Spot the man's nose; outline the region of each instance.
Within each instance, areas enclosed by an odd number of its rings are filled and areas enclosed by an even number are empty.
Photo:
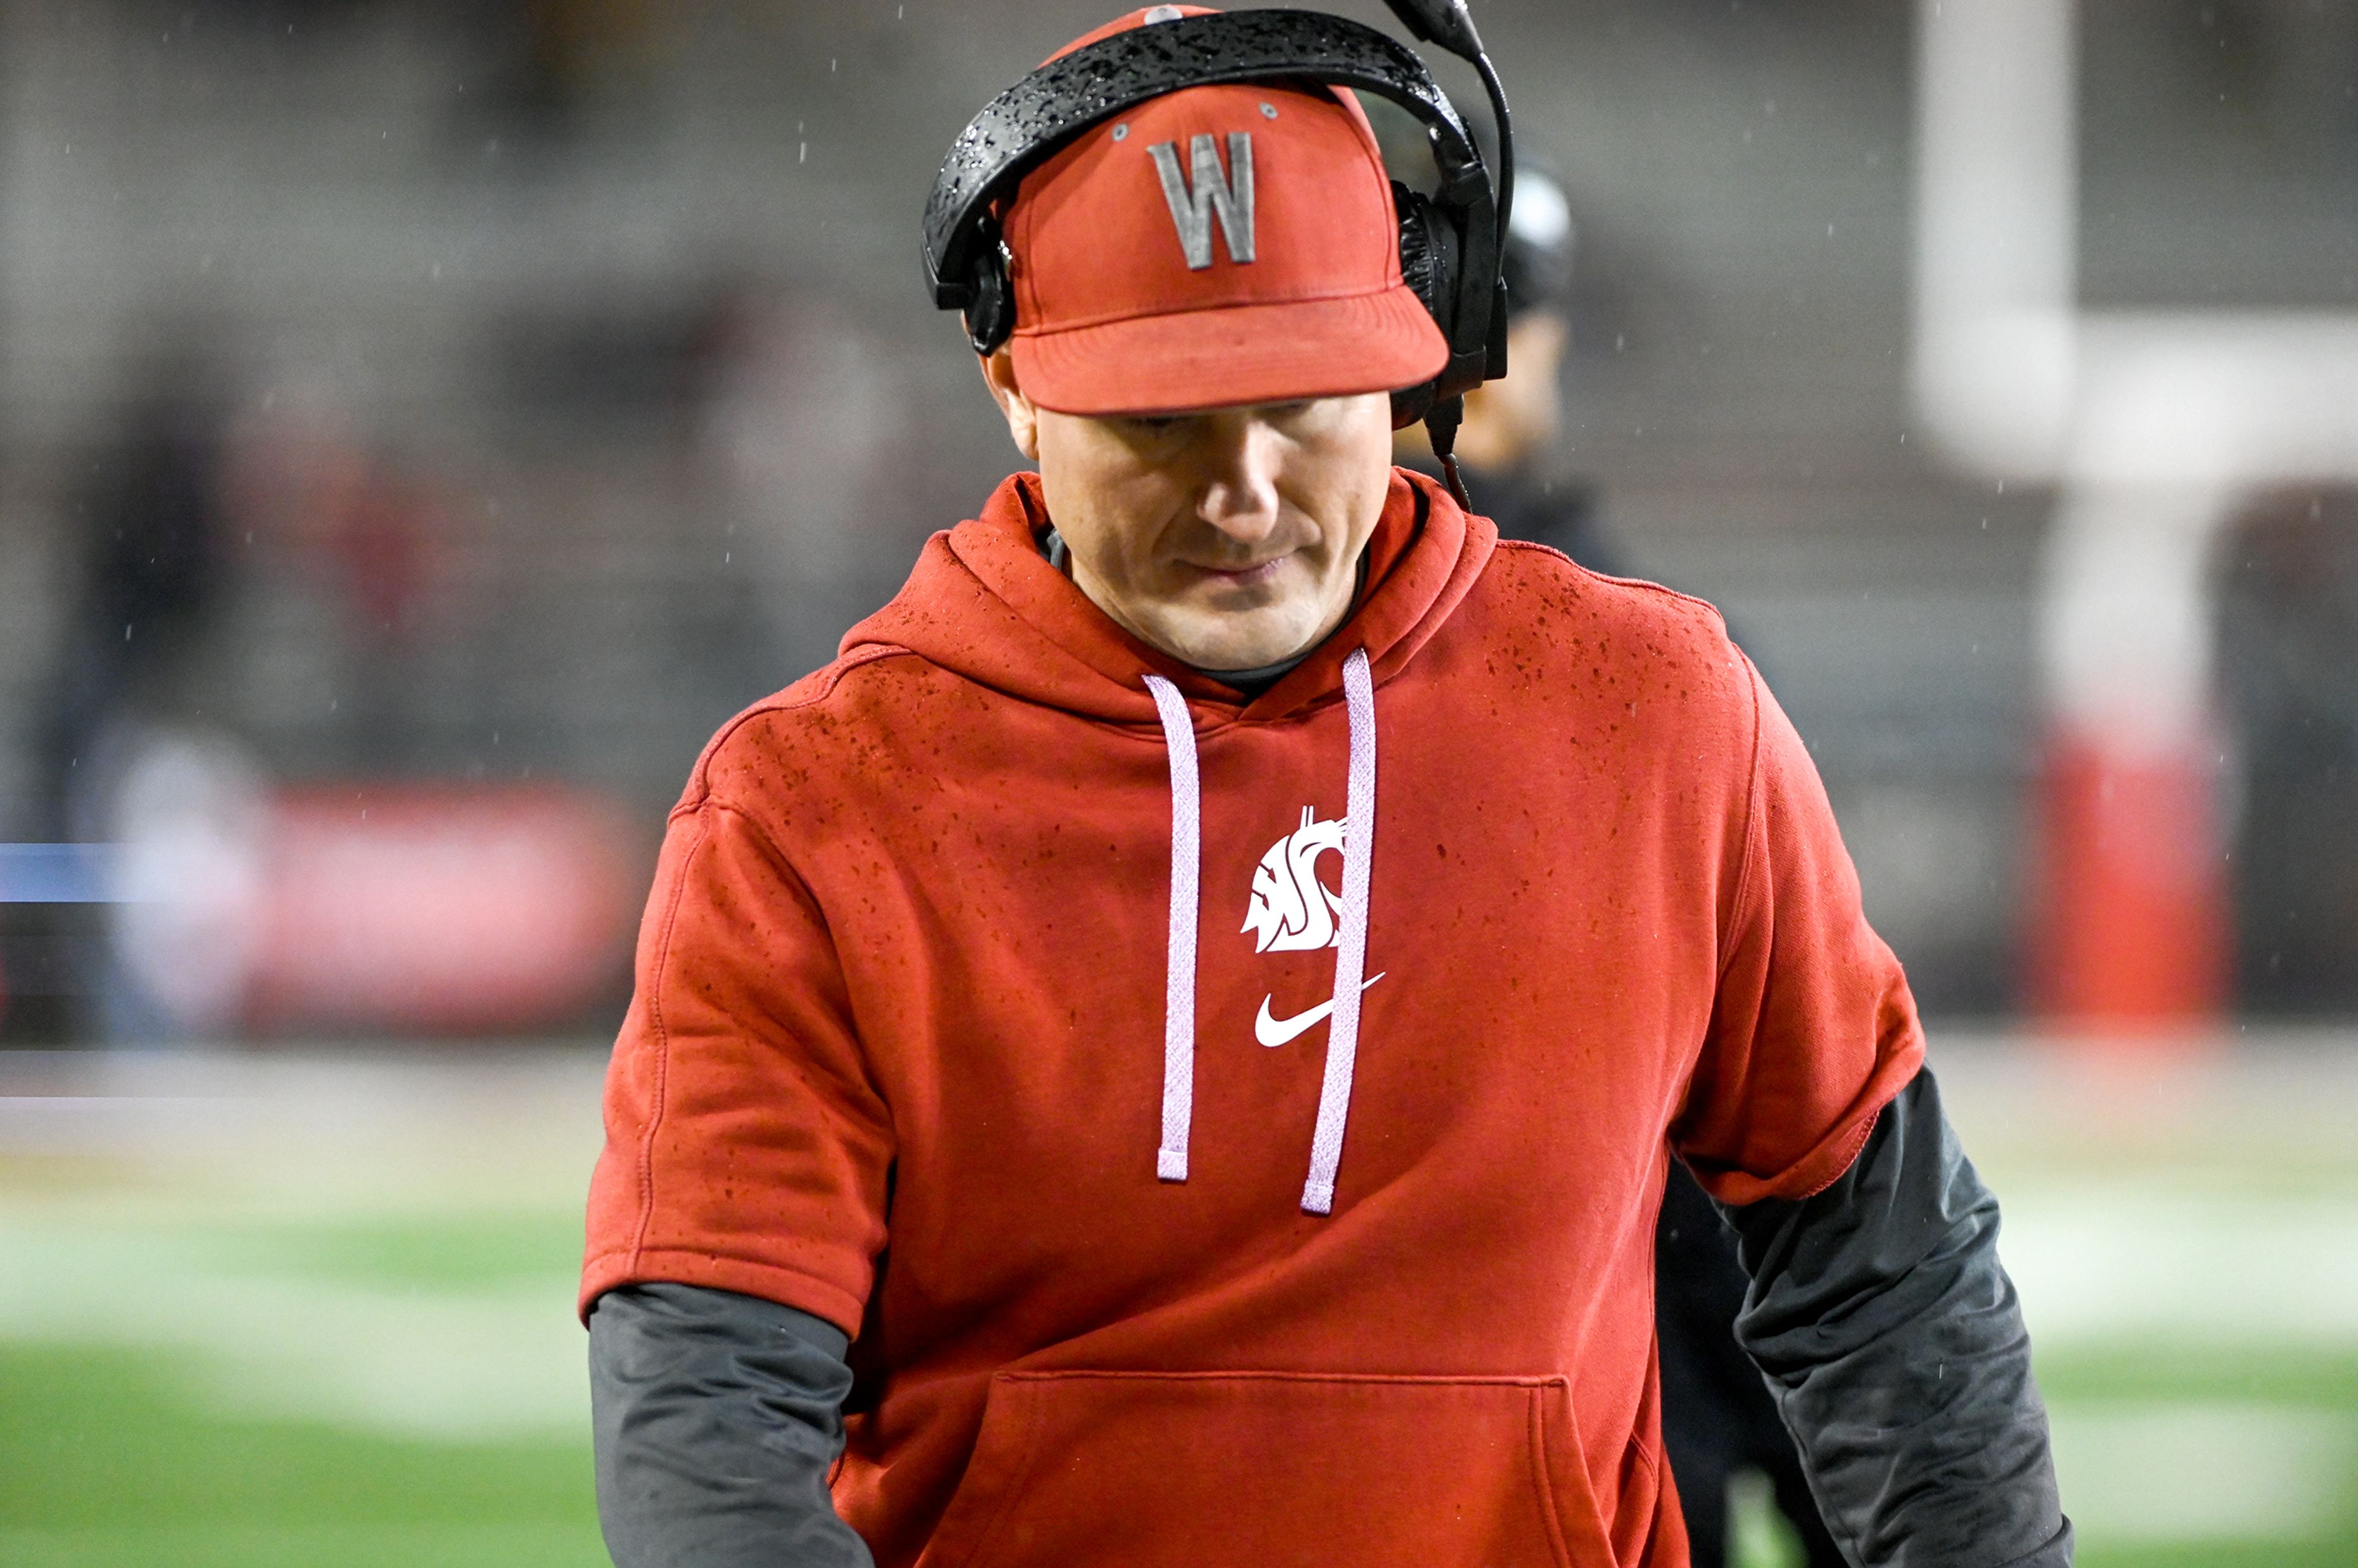
[[[1282,439],[1264,420],[1249,416],[1218,420],[1210,433],[1206,481],[1198,507],[1199,515],[1213,527],[1242,544],[1258,544],[1274,530],[1281,512],[1276,481],[1282,453]]]

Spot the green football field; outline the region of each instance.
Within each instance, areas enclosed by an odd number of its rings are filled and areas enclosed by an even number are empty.
[[[551,1051],[514,1055],[92,1061],[27,1057],[0,1065],[0,1563],[17,1568],[125,1564],[233,1568],[602,1564],[590,1489],[580,1334],[570,1314],[581,1185],[596,1141],[594,1054]],[[2337,1040],[2276,1043],[2208,1064],[2055,1066],[2039,1049],[1961,1046],[1939,1059],[1958,1125],[2007,1206],[2006,1256],[2026,1293],[2065,1487],[2090,1568],[2358,1563],[2358,1075]],[[1772,1519],[1741,1502],[1746,1568],[1779,1563],[1783,1546]]]

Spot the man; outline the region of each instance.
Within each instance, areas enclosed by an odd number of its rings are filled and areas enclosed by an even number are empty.
[[[1745,1330],[1860,1562],[2060,1565],[2070,1555],[2015,1300],[1991,1249],[1996,1214],[1945,1130],[1899,968],[1872,934],[1807,754],[1706,606],[1498,539],[1436,485],[1390,467],[1390,391],[1433,378],[1448,349],[1401,271],[1393,200],[1364,116],[1347,95],[1310,82],[1172,91],[1087,131],[1029,172],[1004,215],[1015,333],[982,367],[1030,473],[927,548],[900,598],[849,635],[837,662],[730,722],[707,751],[671,820],[610,1087],[585,1274],[604,1524],[618,1563],[1684,1563],[1686,1546],[1660,1448],[1650,1290],[1652,1215],[1674,1152],[1731,1208],[1755,1281]]]

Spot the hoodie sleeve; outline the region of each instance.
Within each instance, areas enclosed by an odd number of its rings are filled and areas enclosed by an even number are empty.
[[[1728,1205],[1805,1197],[1840,1176],[1865,1142],[1879,1110],[1920,1066],[1923,1046],[1915,1007],[1898,961],[1865,919],[1857,880],[1818,775],[1797,732],[1747,662],[1755,719],[1750,782],[1720,954],[1718,985],[1708,1028],[1670,1137],[1711,1196]]]
[[[886,1178],[893,1150],[888,1111],[871,1082],[852,1023],[844,979],[824,918],[801,880],[749,815],[707,792],[683,804],[671,818],[638,946],[635,993],[614,1051],[605,1090],[606,1143],[592,1177],[580,1310],[586,1314],[600,1293],[624,1284],[665,1281],[752,1295],[817,1316],[849,1336],[857,1333],[884,1237]]]

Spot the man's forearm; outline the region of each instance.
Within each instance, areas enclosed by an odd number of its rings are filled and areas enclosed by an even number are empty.
[[[851,1383],[841,1331],[807,1314],[755,1298],[687,1285],[654,1283],[616,1289],[599,1298],[589,1322],[599,1511],[609,1551],[619,1568],[872,1568],[867,1547],[836,1515],[827,1490],[827,1475],[843,1444],[840,1407]]]
[[[1751,1283],[1736,1336],[1767,1377],[1836,1541],[1861,1568],[2065,1568],[2072,1544],[2054,1479],[2045,1411],[2031,1375],[2029,1346],[2014,1289],[1997,1259],[1998,1208],[1946,1123],[1930,1071],[1918,1076],[1886,1109],[1854,1166],[1826,1191],[1799,1202],[1767,1201],[1726,1209]]]

